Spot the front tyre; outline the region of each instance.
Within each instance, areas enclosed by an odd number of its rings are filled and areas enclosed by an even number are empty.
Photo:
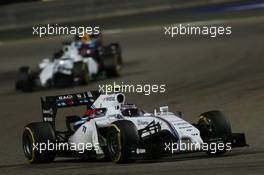
[[[31,123],[26,126],[25,126],[22,138],[23,150],[26,157],[30,163],[45,163],[52,162],[55,158],[55,154],[56,156],[55,150],[51,150],[47,149],[48,143],[53,144],[55,143],[55,134],[53,129],[50,123],[46,122],[33,122],[35,123]],[[45,147],[46,149],[42,149]]]
[[[206,112],[200,115],[198,123],[198,127],[200,131],[202,139],[203,139],[205,143],[212,144],[212,143],[216,144],[221,143],[225,145],[228,143],[232,144],[230,138],[232,137],[232,133],[230,124],[221,111],[214,110],[216,111],[212,111]],[[226,152],[227,152],[226,147],[224,145],[224,149],[218,150],[220,149],[217,149],[212,152],[211,150],[207,151],[207,152],[210,156],[222,154]]]
[[[125,120],[120,120],[110,124],[112,125],[108,128],[107,137],[107,147],[108,155],[113,162],[118,163],[126,163],[130,160],[132,151],[134,149],[137,147],[139,140],[138,132],[136,127],[133,123],[133,122]]]

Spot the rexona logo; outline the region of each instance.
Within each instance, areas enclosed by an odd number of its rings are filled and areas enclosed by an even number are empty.
[[[71,95],[62,95],[64,96],[59,96],[58,98],[59,100],[72,99],[74,97]]]

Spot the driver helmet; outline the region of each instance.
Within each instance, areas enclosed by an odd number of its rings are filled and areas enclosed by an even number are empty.
[[[124,104],[122,105],[121,106],[121,112],[123,116],[130,116],[128,117],[139,116],[140,114],[140,112],[138,108],[133,104]]]
[[[91,41],[91,37],[87,34],[85,32],[84,36],[81,37],[81,41],[84,43],[89,43]]]

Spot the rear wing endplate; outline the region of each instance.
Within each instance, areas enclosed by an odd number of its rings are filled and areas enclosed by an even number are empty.
[[[51,96],[41,97],[41,102],[42,110],[43,120],[49,122],[54,122],[54,118],[56,117],[57,109],[61,108],[65,108],[77,106],[87,106],[87,109],[89,109],[100,95],[100,92],[98,91],[90,91],[86,92],[71,94],[67,94],[55,96]]]

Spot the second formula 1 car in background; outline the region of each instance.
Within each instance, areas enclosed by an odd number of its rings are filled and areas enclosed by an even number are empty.
[[[89,39],[84,41],[73,41],[72,43],[64,44],[61,50],[55,53],[52,59],[47,58],[42,60],[35,69],[31,69],[27,66],[24,66],[19,69],[17,80],[15,86],[17,90],[27,91],[31,91],[37,88],[62,87],[65,87],[73,85],[83,85],[88,84],[91,80],[95,80],[99,77],[116,77],[120,75],[123,62],[122,60],[121,51],[119,44],[102,45],[94,44],[98,42],[98,38],[93,39]],[[78,43],[81,46],[77,47]]]

